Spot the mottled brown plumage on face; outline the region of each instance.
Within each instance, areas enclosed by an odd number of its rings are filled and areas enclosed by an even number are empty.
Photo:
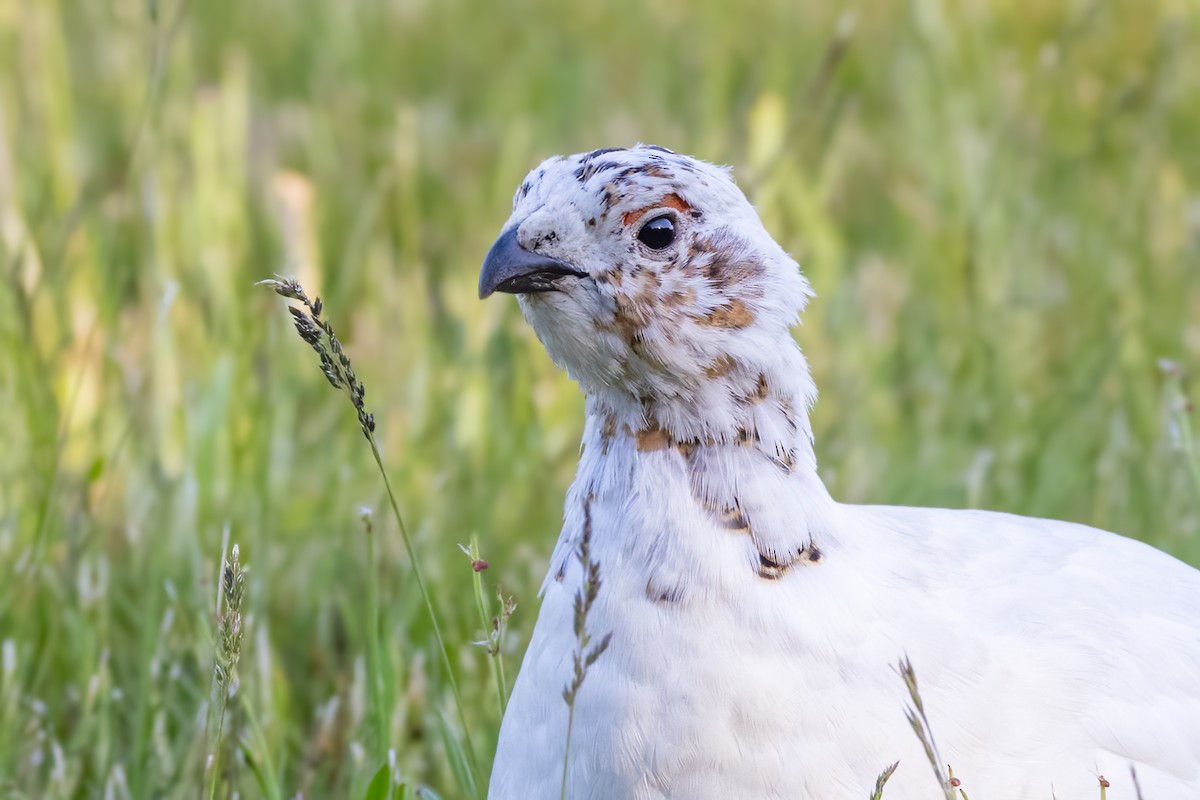
[[[777,349],[810,293],[795,264],[763,230],[755,212],[724,170],[649,145],[624,150],[608,148],[542,163],[515,194],[513,216],[506,227],[529,252],[564,265],[571,273],[551,280],[556,291],[519,294],[522,308],[550,353],[590,394],[603,397],[620,415],[645,397],[657,404],[690,405],[718,412],[697,431],[673,431],[720,435],[728,426],[723,380],[738,381],[743,370],[752,375],[771,371],[763,354]],[[668,238],[646,236],[651,225],[670,228]],[[662,418],[684,418],[683,413],[660,413]]]
[[[779,481],[794,475],[800,461],[812,462],[805,409],[812,397],[807,368],[788,331],[810,294],[797,266],[765,232],[752,207],[723,170],[658,148],[639,147],[628,150],[607,149],[545,162],[529,176],[515,195],[513,216],[504,230],[530,252],[530,263],[561,265],[549,278],[555,291],[518,294],[522,310],[551,355],[588,392],[590,412],[599,420],[594,443],[601,456],[611,457],[628,447],[641,458],[684,471],[696,510],[718,528],[748,540],[751,570],[765,577],[777,577],[801,562],[809,540],[804,529],[796,531],[797,546],[782,549],[771,543],[788,537],[733,485],[720,480],[719,462],[733,453],[760,465]]]

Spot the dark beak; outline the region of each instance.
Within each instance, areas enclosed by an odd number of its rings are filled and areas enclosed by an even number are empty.
[[[518,226],[513,226],[499,237],[485,257],[480,277],[479,298],[484,299],[496,291],[517,294],[559,291],[558,283],[564,276],[583,277],[585,273],[563,262],[525,249],[517,242]]]

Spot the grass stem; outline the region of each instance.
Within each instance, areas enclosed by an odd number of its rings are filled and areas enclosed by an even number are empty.
[[[464,741],[464,749],[473,776],[478,779],[478,767],[460,690],[455,676],[441,629],[420,563],[405,525],[389,479],[383,464],[379,449],[373,437],[369,434],[368,439],[377,465],[383,480],[392,510],[399,529],[405,549],[410,561],[415,579],[429,618],[431,622],[431,626],[454,699]]]
[[[502,649],[502,645],[507,629],[508,621],[515,607],[511,598],[505,598],[502,591],[497,587],[498,614],[492,614],[490,603],[484,591],[482,573],[488,569],[488,562],[482,559],[477,535],[473,534],[469,546],[459,546],[471,561],[472,570],[473,590],[478,615],[485,639],[477,643],[486,647],[490,658],[490,668],[495,685],[499,718],[502,719],[506,710],[508,696]]]
[[[372,756],[372,763],[382,763],[390,747],[390,728],[389,721],[391,706],[385,701],[384,680],[380,638],[381,634],[379,588],[379,571],[374,530],[370,509],[364,509],[360,517],[365,529],[367,544],[367,615],[368,625],[366,636],[368,650],[367,673],[374,730]]]
[[[322,372],[331,386],[345,393],[355,408],[360,428],[368,444],[385,487],[391,509],[395,520],[431,625],[446,676],[452,692],[460,725],[471,785],[462,787],[469,796],[477,797],[479,770],[461,695],[426,579],[390,482],[375,435],[375,416],[367,411],[364,401],[366,389],[355,373],[350,359],[329,322],[322,317],[323,304],[320,296],[312,301],[297,280],[280,278],[260,281],[281,296],[301,303],[304,309],[287,306],[297,333],[318,355]],[[379,606],[377,596],[372,606]]]

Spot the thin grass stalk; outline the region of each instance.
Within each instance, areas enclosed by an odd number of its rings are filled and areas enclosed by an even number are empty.
[[[375,537],[370,509],[362,509],[361,518],[365,529],[367,544],[367,612],[368,628],[366,634],[368,649],[367,675],[374,731],[372,755],[373,764],[381,762],[390,748],[389,704],[385,702],[380,636],[381,632],[380,618],[379,579]]]
[[[569,706],[567,731],[565,739],[563,766],[560,793],[560,800],[566,800],[567,796],[567,784],[569,772],[569,756],[571,748],[575,706],[574,702],[570,702]]]
[[[582,575],[581,585],[576,593],[574,607],[574,628],[577,644],[573,657],[574,672],[572,682],[563,689],[563,698],[568,707],[568,722],[564,746],[563,765],[559,800],[566,800],[574,716],[577,697],[586,679],[588,670],[610,645],[612,633],[607,633],[594,646],[590,646],[592,638],[587,629],[587,620],[602,584],[599,563],[592,560],[590,550],[592,533],[591,504],[585,500],[583,507],[584,515],[584,526],[576,552]]]
[[[501,590],[497,587],[498,614],[492,614],[490,604],[484,592],[482,573],[488,569],[489,563],[482,558],[477,535],[473,534],[468,547],[459,546],[471,561],[474,598],[485,640],[475,643],[486,647],[491,662],[490,667],[495,685],[499,719],[503,719],[506,710],[508,697],[507,684],[504,668],[502,646],[508,622],[514,608],[511,598],[505,598]]]
[[[270,800],[282,800],[283,793],[279,783],[275,765],[270,753],[269,743],[253,706],[244,692],[241,696],[240,708],[257,750],[253,750],[245,743],[242,747],[243,755],[255,774],[262,795]]]
[[[953,776],[952,772],[948,775],[942,769],[942,761],[935,742],[930,724],[925,711],[923,700],[919,692],[915,671],[907,656],[900,660],[897,669],[905,684],[910,696],[912,707],[906,710],[906,715],[913,730],[921,742],[927,758],[933,770],[938,783],[946,800],[958,800],[955,790],[960,783]]]
[[[500,607],[496,632],[497,638],[495,646],[496,650],[494,658],[497,676],[498,691],[500,695],[501,713],[501,719],[506,712],[508,699],[508,685],[505,671],[502,647],[507,630],[509,620],[515,610],[515,604],[512,596],[505,597],[499,585],[497,585],[497,600]]]
[[[1200,448],[1197,444],[1195,433],[1192,426],[1190,414],[1192,407],[1190,402],[1180,389],[1176,409],[1176,423],[1178,427],[1181,446],[1197,493],[1200,494]]]
[[[483,592],[482,572],[488,568],[488,563],[479,557],[479,549],[477,535],[472,535],[470,549],[473,557],[472,564],[472,584],[477,609],[486,639],[485,643],[488,649],[490,664],[490,670],[496,683],[498,711],[502,719],[506,705],[504,689],[499,676],[496,665],[497,659],[494,654],[494,645],[490,624],[491,616],[487,600]]]
[[[460,690],[455,677],[445,642],[422,570],[410,537],[405,526],[391,485],[384,467],[378,447],[372,435],[368,439],[377,465],[384,482],[390,504],[404,543],[405,549],[413,569],[413,573],[425,606],[453,695],[459,720],[462,727],[466,754],[474,774],[478,776],[478,767]]]
[[[479,770],[461,695],[431,596],[422,568],[400,510],[374,434],[375,424],[374,416],[367,411],[364,403],[365,387],[356,377],[351,362],[329,323],[320,316],[324,305],[319,297],[311,301],[297,280],[280,278],[260,281],[258,285],[266,285],[283,297],[300,302],[305,308],[287,307],[299,336],[318,354],[323,374],[334,388],[346,393],[356,410],[360,428],[369,445],[386,490],[390,506],[426,610],[451,690],[462,731],[467,760],[474,780],[478,779]]]
[[[1130,769],[1131,778],[1135,791],[1135,800],[1145,800],[1142,792],[1135,765],[1131,764]]]
[[[499,716],[502,719],[506,710],[507,698],[502,659],[499,652],[498,641],[494,634],[499,631],[489,630],[489,622],[497,618],[491,616],[483,590],[481,571],[473,571],[473,588],[480,617],[487,639],[490,667],[496,689],[497,705]]]

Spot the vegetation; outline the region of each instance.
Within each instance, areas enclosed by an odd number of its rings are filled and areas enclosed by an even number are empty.
[[[990,508],[1074,520],[1131,534],[1200,564],[1200,476],[1187,377],[1200,372],[1200,11],[1178,0],[1140,2],[920,0],[839,9],[835,3],[721,2],[475,4],[462,0],[0,0],[0,797],[384,797],[425,785],[446,798],[483,792],[506,694],[530,633],[582,427],[582,397],[548,360],[510,298],[476,299],[478,267],[525,172],[546,155],[645,140],[734,166],[774,235],[798,257],[819,294],[798,333],[824,395],[813,415],[823,476],[839,500]],[[252,284],[275,273],[297,277],[328,305],[374,414],[368,421],[441,629],[434,627],[379,469],[350,412],[326,387],[273,294]],[[863,765],[865,782],[887,765]]]

